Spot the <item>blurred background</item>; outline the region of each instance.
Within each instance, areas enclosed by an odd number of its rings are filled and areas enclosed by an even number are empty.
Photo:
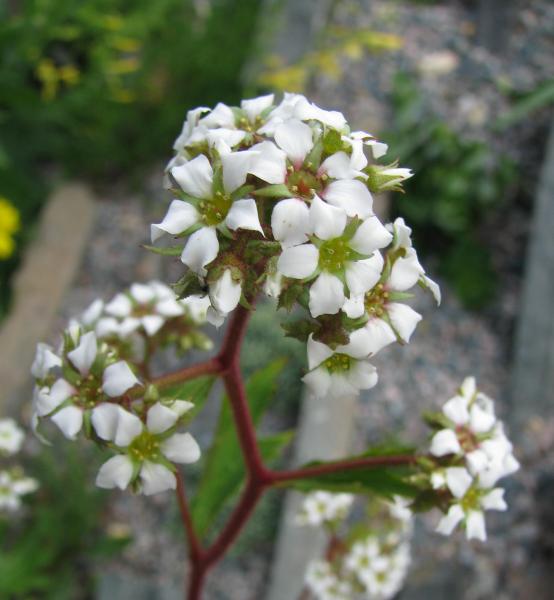
[[[181,267],[144,252],[149,223],[163,216],[167,200],[161,186],[162,172],[187,110],[199,105],[238,104],[241,98],[269,92],[300,91],[324,108],[342,110],[354,129],[368,130],[391,146],[387,157],[415,170],[402,195],[378,199],[382,215],[406,218],[427,271],[443,285],[444,305],[436,310],[428,298],[416,299],[425,319],[409,347],[393,349],[378,357],[381,383],[350,410],[342,430],[344,452],[381,440],[382,432],[396,426],[411,440],[425,440],[418,412],[447,400],[466,374],[475,373],[484,391],[499,400],[524,467],[509,489],[510,512],[491,520],[491,540],[487,545],[469,544],[460,538],[439,540],[421,523],[414,568],[402,598],[512,599],[532,594],[538,599],[551,597],[554,557],[554,328],[551,315],[554,304],[554,129],[554,3],[546,0],[69,0],[0,0],[0,413],[22,414],[30,396],[26,374],[37,338],[55,339],[55,332],[98,295],[107,298],[134,280],[177,278]],[[97,464],[87,451],[57,440],[54,449],[43,451],[28,443],[28,469],[43,485],[17,521],[0,520],[0,598],[178,598],[184,551],[173,498],[129,498],[92,489]],[[270,496],[209,588],[207,598],[290,600],[275,590],[283,552],[282,493]],[[266,429],[278,430],[293,426],[302,413],[302,432],[310,444],[310,415],[301,409],[299,377],[306,364],[300,344],[283,339],[271,305],[257,310],[242,362],[249,373],[278,355],[289,357]],[[213,414],[198,425],[208,437]]]

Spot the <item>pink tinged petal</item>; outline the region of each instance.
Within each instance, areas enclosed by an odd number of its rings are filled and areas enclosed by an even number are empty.
[[[98,473],[96,480],[96,485],[101,488],[106,489],[111,489],[118,488],[123,491],[130,483],[133,473],[133,464],[129,457],[125,455],[118,455],[111,458],[102,465]]]
[[[253,199],[242,199],[234,202],[231,207],[225,220],[226,225],[233,230],[241,229],[257,231],[263,234],[263,230],[259,220],[258,211],[256,203]]]
[[[333,205],[344,209],[349,217],[357,216],[364,219],[373,215],[373,200],[371,194],[365,184],[358,180],[354,179],[348,179],[331,182],[325,189],[322,195],[327,202]]]
[[[487,538],[486,532],[484,515],[482,511],[477,511],[473,510],[468,513],[466,521],[466,535],[468,540],[473,539],[478,539],[484,542]]]
[[[482,449],[477,449],[466,454],[465,459],[469,470],[474,476],[486,469],[489,463],[489,459],[487,455]]]
[[[176,479],[174,473],[161,464],[145,461],[140,471],[140,476],[142,484],[142,493],[146,495],[151,495],[176,488]]]
[[[205,155],[201,154],[192,160],[182,165],[174,167],[170,170],[172,175],[184,192],[195,198],[206,199],[212,197],[213,170],[209,160]]]
[[[320,174],[325,173],[334,179],[349,179],[359,175],[352,166],[350,157],[344,152],[340,151],[328,157],[321,165],[319,172]]]
[[[132,303],[130,299],[126,294],[120,293],[115,296],[105,307],[105,312],[110,315],[115,317],[122,318],[129,316],[131,314],[133,307]]]
[[[505,511],[508,507],[504,497],[505,490],[501,488],[495,488],[487,494],[481,498],[480,503],[483,509],[490,510]]]
[[[313,147],[313,136],[312,129],[307,125],[296,119],[291,119],[277,126],[275,131],[274,138],[278,146],[285,152],[287,156],[295,166],[300,166],[303,162],[306,156]]]
[[[319,238],[323,240],[327,240],[341,236],[346,225],[347,217],[346,213],[343,209],[332,206],[323,201],[316,195],[315,195],[309,210],[311,229],[314,234]]]
[[[51,417],[51,419],[60,429],[66,438],[73,440],[82,428],[83,420],[83,410],[75,406],[69,406],[62,409]]]
[[[363,315],[365,311],[364,298],[364,294],[357,295],[351,295],[345,302],[342,308],[343,312],[349,317],[353,319],[359,318]]]
[[[406,291],[416,284],[424,272],[418,260],[415,250],[409,250],[405,257],[401,257],[396,260],[392,268],[388,284],[391,289],[398,291]]]
[[[310,212],[308,207],[304,201],[294,198],[290,198],[278,202],[273,209],[271,219],[271,225],[274,239],[280,242],[284,248],[297,245],[306,242],[311,231],[310,220]]]
[[[378,282],[380,278],[383,265],[383,258],[377,250],[371,258],[354,261],[346,262],[345,275],[347,285],[351,294],[358,295],[363,294],[375,286]]]
[[[113,440],[116,445],[122,447],[126,447],[130,445],[134,439],[142,433],[144,426],[141,420],[135,415],[120,407],[119,406],[116,431]]]
[[[469,419],[468,402],[463,396],[455,396],[445,403],[442,409],[443,414],[447,417],[454,423],[457,425],[464,425],[468,423]]]
[[[75,390],[68,382],[63,379],[58,379],[49,390],[47,387],[41,389],[37,389],[35,399],[36,408],[39,416],[43,416],[48,414],[57,408],[74,394]]]
[[[149,285],[138,283],[133,283],[130,288],[130,294],[134,300],[140,304],[147,304],[153,301],[156,296],[155,292],[151,286]]]
[[[161,329],[165,322],[164,318],[158,315],[148,315],[141,318],[140,321],[146,332],[148,336],[153,336]]]
[[[200,447],[194,438],[188,433],[182,434],[175,434],[170,437],[161,444],[161,451],[170,461],[183,464],[190,464],[198,461],[201,454]]]
[[[234,127],[235,123],[235,117],[231,108],[223,103],[219,102],[215,107],[208,115],[200,119],[200,123],[210,128],[217,127]]]
[[[165,298],[158,302],[155,307],[156,312],[160,315],[166,318],[172,318],[180,316],[185,313],[185,306],[175,298],[171,297],[172,298]]]
[[[456,527],[464,518],[464,512],[461,506],[456,504],[451,506],[446,515],[441,518],[437,527],[436,526],[436,531],[444,535],[449,535],[453,532]]]
[[[38,343],[36,353],[31,369],[32,376],[38,379],[43,379],[49,372],[52,368],[62,366],[62,359],[54,353],[51,347],[43,343]]]
[[[485,411],[474,403],[470,410],[470,429],[477,434],[489,432],[496,422],[495,416]]]
[[[430,448],[430,453],[434,456],[444,456],[450,454],[456,454],[461,452],[461,447],[455,432],[450,429],[445,429],[437,432],[432,438]]]
[[[269,184],[277,184],[284,183],[286,179],[286,154],[273,143],[268,141],[253,145],[252,150],[259,152],[250,168],[250,173],[261,179]]]
[[[392,235],[382,224],[375,215],[364,220],[358,228],[350,243],[350,247],[361,254],[370,255],[374,253],[374,251],[388,246],[392,240]]]
[[[395,334],[388,323],[382,319],[378,318],[371,318],[360,331],[359,336],[361,340],[363,338],[364,348],[367,352],[367,355],[374,355],[387,346],[397,341],[396,335]]]
[[[351,367],[347,374],[345,376],[351,385],[359,390],[365,390],[373,388],[378,382],[378,374],[376,368],[367,361],[356,361]]]
[[[297,279],[303,279],[313,274],[317,267],[319,259],[319,251],[313,244],[304,244],[284,249],[278,260],[277,268],[284,276]]]
[[[327,395],[331,385],[331,375],[322,366],[304,375],[302,380],[307,386],[310,392],[317,398],[325,398]]]
[[[314,318],[324,314],[337,314],[345,302],[344,287],[342,281],[335,276],[323,271],[317,278],[310,288],[309,297],[309,305],[310,313]]]
[[[421,279],[421,281],[426,288],[430,291],[434,298],[438,306],[440,306],[442,297],[440,287],[435,281],[428,277],[429,276],[424,275]]]
[[[223,170],[223,185],[226,193],[230,194],[240,187],[245,183],[247,175],[255,163],[258,153],[250,150],[245,151],[222,153],[221,158]]]
[[[72,351],[67,354],[68,358],[77,370],[84,376],[87,376],[96,358],[98,348],[96,336],[94,332],[88,332],[81,337],[79,345]]]
[[[462,498],[470,487],[473,481],[473,479],[465,467],[451,467],[446,469],[446,484],[453,495],[457,498]]]
[[[98,437],[103,440],[108,441],[113,441],[115,438],[120,410],[123,410],[118,405],[110,403],[101,403],[94,408],[91,413],[91,422]]]
[[[250,99],[241,100],[241,107],[245,112],[250,122],[253,123],[259,115],[273,104],[274,98],[274,94],[269,94]]]
[[[179,200],[173,200],[165,217],[160,223],[151,225],[151,239],[153,244],[165,234],[177,235],[182,233],[199,221],[199,214],[195,207],[187,202]]]
[[[129,366],[125,361],[120,361],[107,367],[104,372],[103,377],[103,384],[102,389],[107,395],[113,398],[120,396],[136,385],[140,385],[140,382],[135,375]]]
[[[334,351],[328,346],[314,339],[312,334],[310,334],[307,344],[308,367],[311,371],[333,355]]]
[[[158,402],[148,410],[147,417],[147,422],[146,424],[149,431],[155,434],[161,433],[169,429],[174,426],[178,419],[178,414],[173,411],[169,408]]]
[[[408,343],[417,325],[422,318],[422,316],[407,305],[399,303],[392,303],[387,306],[388,315],[395,331],[404,342]]]
[[[230,269],[226,269],[221,277],[217,281],[210,285],[210,298],[213,306],[219,313],[226,314],[235,309],[239,302],[242,292],[242,284],[233,280]]]
[[[194,272],[202,276],[206,276],[206,272],[205,266],[212,262],[217,256],[219,251],[219,244],[215,228],[209,227],[203,227],[190,236],[181,256],[181,261],[186,265]]]

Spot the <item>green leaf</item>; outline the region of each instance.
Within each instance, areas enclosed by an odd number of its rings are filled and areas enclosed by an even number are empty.
[[[202,377],[176,385],[164,391],[163,397],[173,399],[186,400],[194,403],[194,406],[186,415],[191,418],[197,415],[203,407],[207,399],[215,381],[214,377],[207,376]]]
[[[159,255],[166,256],[170,256],[172,257],[181,255],[183,251],[183,246],[159,247],[154,246],[150,245],[143,245],[143,248],[152,252]]]
[[[201,536],[207,532],[229,499],[236,493],[245,477],[245,468],[228,398],[224,398],[217,428],[212,445],[205,457],[205,464],[198,490],[191,503],[191,513],[198,532]],[[278,359],[252,375],[246,384],[246,392],[254,426],[258,423],[271,402],[277,388],[277,380],[285,364],[285,359]],[[290,439],[291,433],[287,432],[260,439],[260,450],[265,460],[272,460]]]

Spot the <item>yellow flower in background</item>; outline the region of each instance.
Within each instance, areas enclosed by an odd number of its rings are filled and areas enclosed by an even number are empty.
[[[13,253],[15,249],[15,242],[12,236],[20,229],[20,215],[16,208],[4,198],[0,196],[0,260],[4,260],[10,257]]]
[[[79,80],[80,74],[79,70],[73,65],[69,64],[58,67],[50,58],[42,58],[38,63],[36,69],[36,74],[42,85],[42,96],[44,100],[49,101],[54,99],[57,95],[61,82],[69,87],[76,84]]]

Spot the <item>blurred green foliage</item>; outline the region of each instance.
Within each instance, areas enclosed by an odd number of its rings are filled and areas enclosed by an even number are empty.
[[[112,556],[122,550],[129,540],[125,535],[110,536],[105,533],[108,494],[94,487],[94,470],[99,463],[88,453],[71,443],[56,443],[55,447],[30,459],[25,470],[40,482],[40,489],[26,498],[26,511],[18,518],[0,518],[0,598],[21,599],[84,600],[94,597],[94,579],[92,569],[94,562]]]
[[[495,275],[487,248],[479,238],[479,228],[491,211],[501,206],[509,186],[515,179],[515,168],[511,161],[480,141],[466,139],[439,118],[431,114],[415,81],[407,75],[398,75],[395,80],[392,96],[393,108],[392,126],[382,137],[389,143],[391,155],[399,158],[401,166],[410,166],[416,175],[405,183],[406,196],[396,196],[393,206],[394,216],[402,215],[413,229],[417,245],[422,252],[436,256],[439,261],[439,271],[449,282],[467,307],[480,308],[492,299],[495,291]]]
[[[90,176],[97,183],[110,183],[116,178],[138,175],[147,163],[171,156],[171,146],[180,129],[187,110],[197,105],[212,105],[219,101],[237,103],[241,95],[241,70],[252,50],[260,0],[214,0],[201,3],[190,0],[86,0],[23,0],[19,2],[0,2],[0,193],[21,211],[23,227],[17,240],[21,248],[29,235],[29,230],[47,196],[51,175]],[[0,319],[7,306],[7,282],[18,261],[18,254],[6,261],[0,261]]]

